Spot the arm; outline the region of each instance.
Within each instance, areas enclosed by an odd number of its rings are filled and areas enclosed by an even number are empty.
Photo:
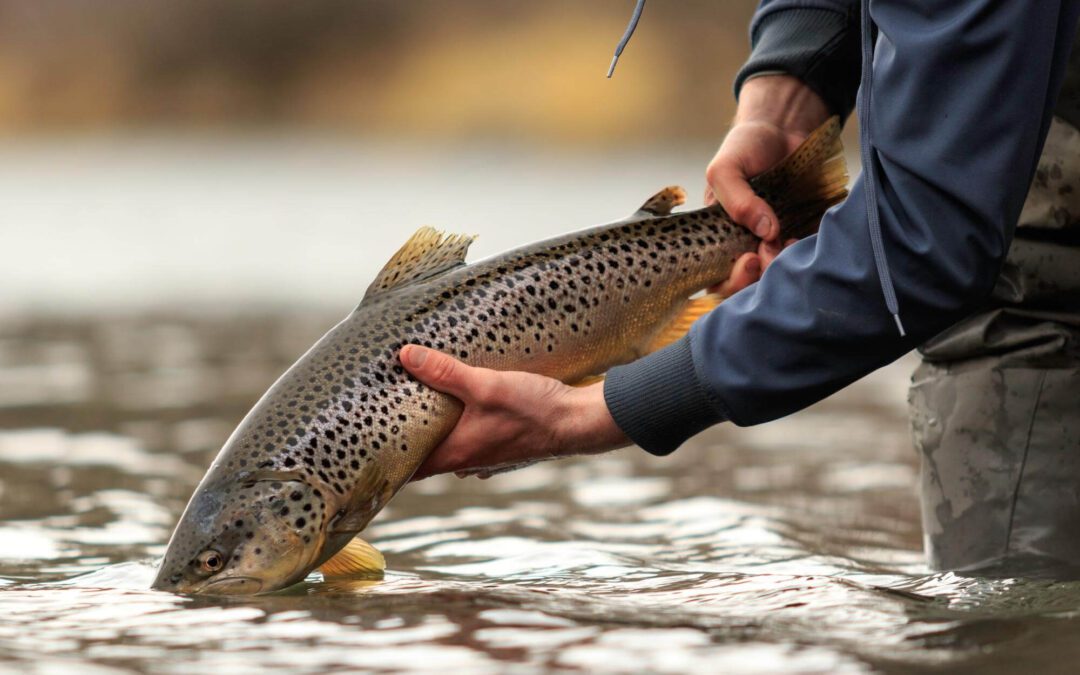
[[[868,236],[862,180],[857,180],[849,200],[825,215],[819,235],[798,242],[777,259],[758,284],[737,294],[695,325],[688,338],[635,363],[611,370],[606,383],[575,392],[538,376],[433,365],[449,357],[413,364],[408,347],[402,355],[405,367],[421,381],[463,399],[466,409],[456,429],[421,469],[420,475],[526,462],[578,451],[600,451],[626,444],[626,435],[650,452],[664,454],[701,429],[725,419],[747,425],[779,417],[806,406],[889,361],[963,316],[988,293],[1006,248],[1042,144],[1077,18],[1077,3],[1028,3],[1021,0],[966,2],[940,0],[915,7],[897,0],[896,6],[874,9],[881,32],[871,117],[880,169],[882,227],[908,336],[901,340],[883,303]],[[497,424],[498,434],[484,433]]]
[[[872,15],[880,31],[870,112],[879,176],[879,210],[885,245],[908,336],[900,338],[882,299],[868,233],[863,177],[859,177],[847,202],[827,213],[816,236],[798,242],[777,259],[756,285],[737,294],[695,325],[686,339],[635,363],[612,370],[605,385],[606,400],[616,422],[638,444],[657,455],[670,452],[695,432],[725,419],[743,426],[771,420],[801,409],[896,358],[973,310],[991,290],[1042,147],[1076,22],[1077,2],[911,0],[872,4]],[[656,405],[679,391],[684,404],[674,410]]]
[[[737,74],[734,86],[737,99],[742,103],[742,92],[749,81],[760,76],[779,74],[790,75],[808,86],[823,102],[830,112],[845,119],[854,108],[860,73],[860,9],[858,0],[763,0],[755,14],[750,27],[752,52],[746,63]]]
[[[860,72],[858,0],[764,0],[750,26],[752,53],[735,80],[735,93],[739,103],[735,120],[707,170],[706,205],[719,201],[735,221],[764,239],[757,253],[746,254],[737,261],[728,280],[716,290],[726,297],[754,282],[787,242],[778,242],[779,226],[773,210],[749,188],[749,178],[770,168],[796,149],[801,142],[833,113],[846,119],[854,104]]]

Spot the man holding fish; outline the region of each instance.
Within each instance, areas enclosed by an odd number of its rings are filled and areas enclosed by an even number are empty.
[[[720,291],[729,299],[695,323],[687,336],[635,362],[610,369],[604,382],[575,388],[541,375],[477,368],[429,348],[405,346],[400,360],[417,379],[464,402],[461,420],[414,477],[449,472],[482,476],[551,457],[610,450],[632,442],[657,455],[669,454],[696,432],[726,420],[741,426],[766,422],[802,409],[919,346],[924,361],[914,378],[910,398],[915,443],[922,456],[922,501],[929,564],[941,569],[1032,569],[1032,565],[1080,562],[1080,360],[1080,56],[1071,52],[1080,4],[1072,1],[956,0],[763,0],[751,26],[753,50],[734,85],[739,101],[735,122],[708,168],[706,197],[763,240],[757,252],[741,255]],[[857,103],[864,169],[847,200],[824,215],[817,235],[781,242],[779,218],[747,180],[779,163],[832,114],[846,119]]]
[[[408,480],[445,472],[485,475],[554,457],[615,449],[633,443],[656,455],[669,454],[693,434],[723,421],[750,426],[804,408],[920,345],[925,358],[911,395],[916,443],[923,454],[924,517],[930,562],[949,569],[1080,560],[1080,238],[1080,63],[1071,53],[1080,1],[970,0],[774,0],[763,2],[752,25],[753,53],[736,81],[739,114],[707,172],[707,206],[674,212],[687,196],[680,187],[663,188],[624,219],[535,243],[471,264],[465,262],[472,237],[419,229],[384,266],[357,307],[281,376],[235,429],[191,498],[165,554],[153,587],[187,593],[246,594],[269,592],[295,584],[317,569],[329,577],[382,573],[384,558],[357,536]],[[839,125],[857,103],[864,170],[848,194]]]

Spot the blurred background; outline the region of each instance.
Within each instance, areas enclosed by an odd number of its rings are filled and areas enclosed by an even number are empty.
[[[332,131],[352,137],[387,136],[445,141],[487,139],[603,145],[659,140],[712,139],[731,108],[730,81],[746,49],[747,24],[754,3],[708,1],[653,2],[618,79],[609,84],[601,78],[634,4],[626,0],[571,1],[464,0],[450,4],[438,0],[290,2],[286,0],[115,0],[105,3],[84,0],[0,1],[0,125],[8,134],[159,130],[217,130],[233,133],[258,129]]]
[[[0,0],[0,311],[146,307],[164,304],[317,305],[347,309],[391,251],[421,224],[481,234],[475,254],[486,255],[551,234],[622,217],[664,184],[682,183],[700,200],[703,169],[733,112],[732,79],[748,48],[747,28],[754,2],[652,1],[612,81],[603,76],[634,5],[630,0],[556,1],[425,0],[298,3],[285,0],[110,0]]]

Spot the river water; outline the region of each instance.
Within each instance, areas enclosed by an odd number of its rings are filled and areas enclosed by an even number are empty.
[[[314,574],[304,584],[274,595],[250,598],[193,598],[149,591],[155,562],[196,483],[232,428],[269,383],[354,303],[376,267],[414,223],[456,220],[470,211],[466,197],[503,178],[467,229],[492,239],[488,252],[550,233],[537,223],[574,224],[562,207],[606,208],[663,181],[662,173],[691,181],[701,158],[630,157],[624,163],[648,168],[622,173],[610,162],[578,160],[563,174],[539,159],[468,160],[457,175],[448,155],[427,155],[427,165],[371,161],[371,153],[309,144],[265,149],[83,143],[79,162],[50,162],[63,154],[56,145],[21,145],[0,150],[0,214],[5,242],[0,280],[10,291],[0,326],[0,669],[16,672],[247,672],[276,667],[298,672],[371,671],[450,672],[948,672],[1073,671],[1080,646],[1080,584],[929,573],[923,566],[915,487],[917,467],[907,435],[904,403],[910,356],[804,412],[759,428],[713,428],[664,460],[632,448],[600,457],[543,464],[486,481],[439,477],[408,486],[373,523],[366,536],[386,554],[389,568],[383,581],[326,583]],[[576,225],[603,220],[596,211]]]

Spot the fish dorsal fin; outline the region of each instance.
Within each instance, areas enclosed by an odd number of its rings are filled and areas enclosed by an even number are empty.
[[[359,538],[354,538],[340,551],[319,567],[320,571],[326,578],[368,576],[377,576],[381,577],[386,567],[385,559],[381,553],[370,544]]]
[[[637,215],[658,216],[670,214],[673,208],[685,203],[687,195],[684,189],[679,186],[669,186],[656,193],[645,202],[637,211]]]
[[[369,299],[389,290],[414,282],[432,277],[464,264],[468,248],[476,236],[456,234],[446,234],[426,226],[419,229],[389,260],[366,291],[364,299]]]

